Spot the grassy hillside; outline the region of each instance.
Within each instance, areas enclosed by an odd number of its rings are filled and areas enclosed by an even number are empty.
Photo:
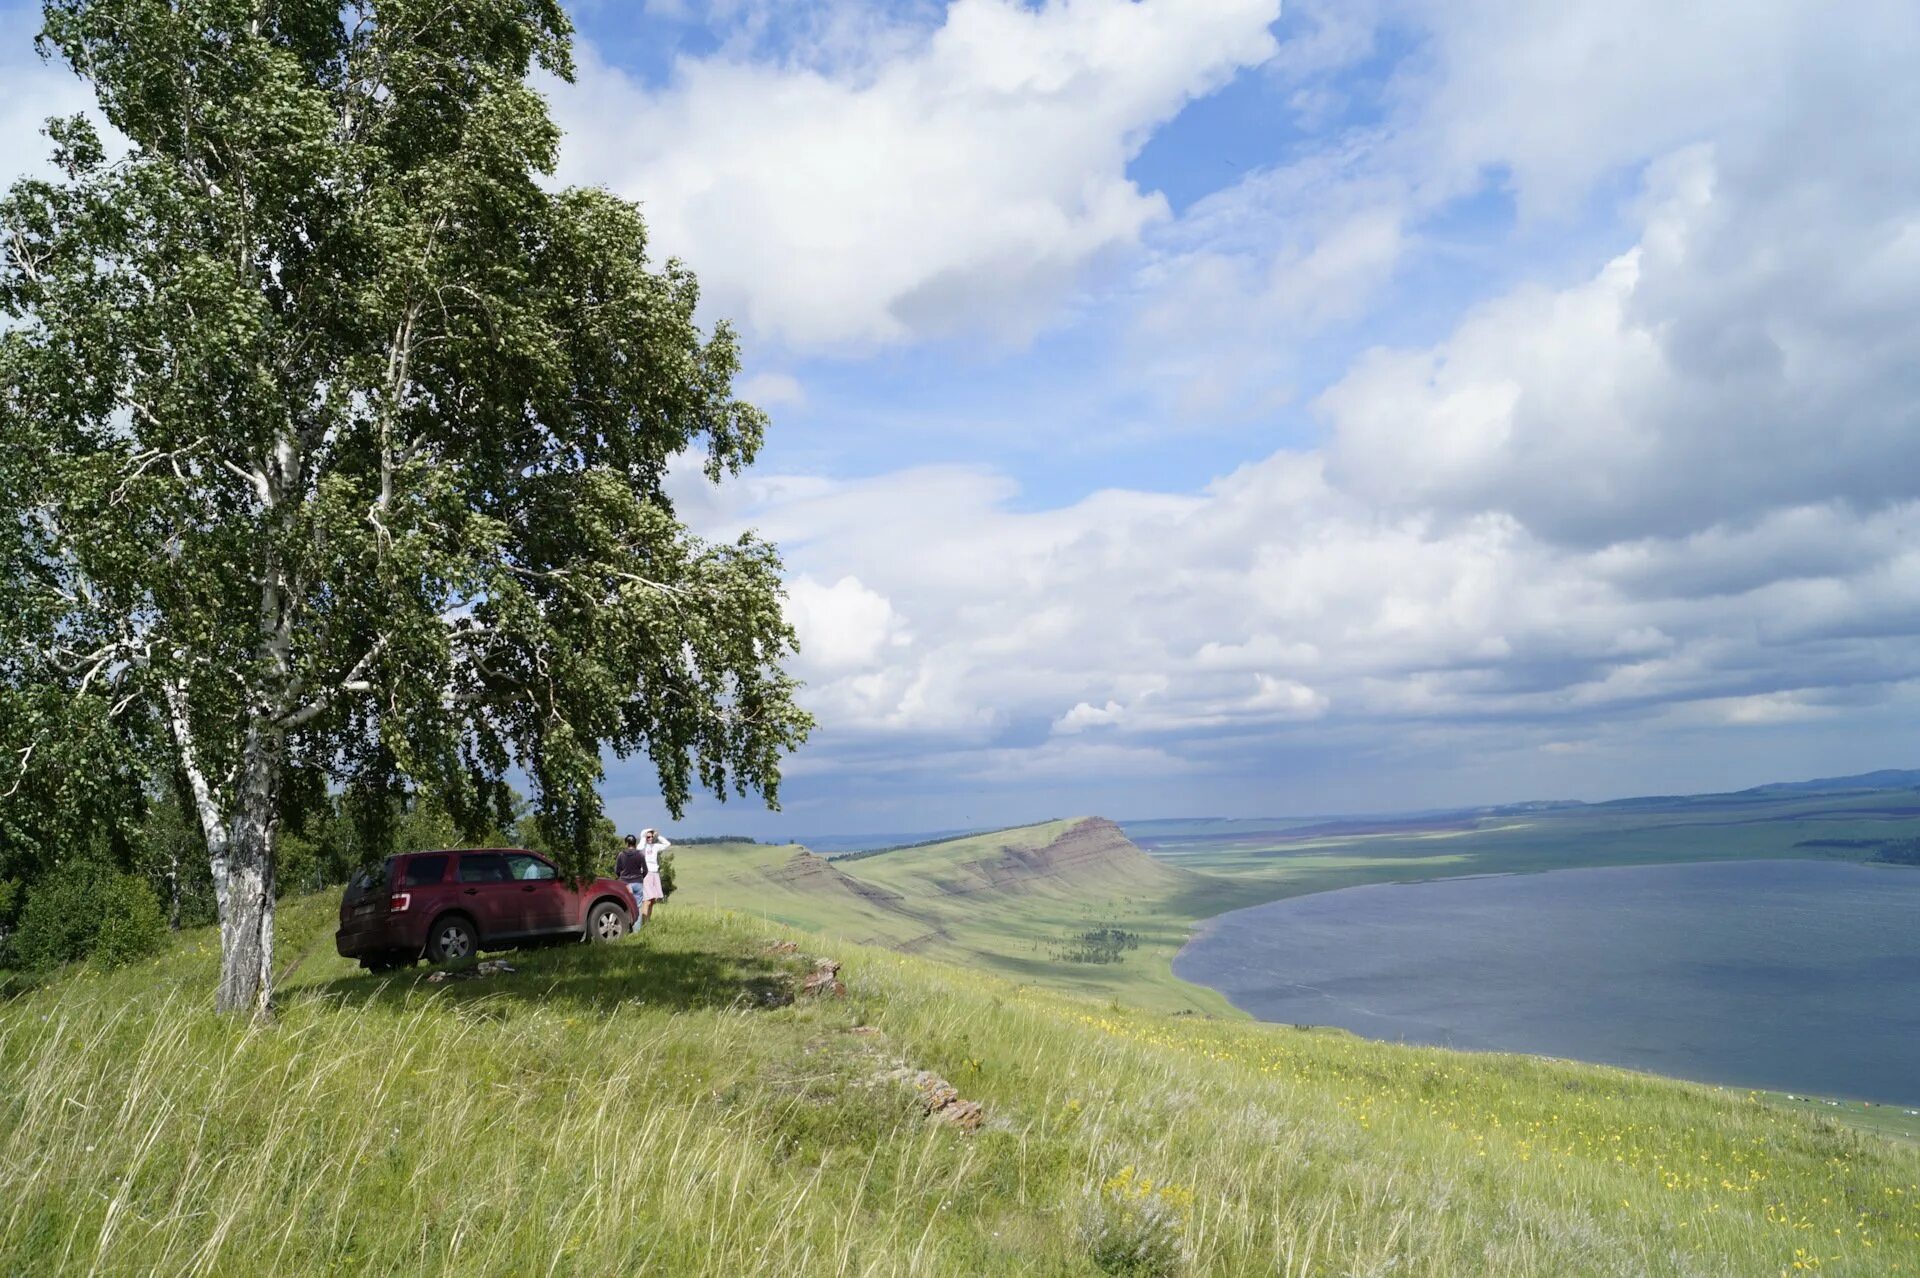
[[[681,900],[731,909],[862,943],[886,945],[1091,995],[1114,997],[1157,1009],[1226,1013],[1232,1009],[1220,995],[1173,978],[1170,961],[1199,919],[1265,898],[1260,891],[1156,860],[1133,845],[1113,823],[1097,818],[1055,821],[841,861],[828,861],[795,846],[700,845],[675,858]],[[1084,962],[1087,933],[1122,934],[1137,947],[1121,951],[1109,962]]]
[[[1920,1151],[1732,1093],[1590,1067],[1370,1044],[1341,1034],[1123,1010],[917,957],[800,937],[800,956],[771,953],[760,921],[690,908],[677,897],[642,939],[509,955],[515,974],[444,984],[358,975],[329,953],[329,900],[292,902],[284,921],[288,957],[307,953],[286,984],[277,1022],[257,1029],[210,1015],[214,938],[199,934],[156,962],[110,975],[84,972],[0,1005],[0,1272],[28,1274],[1070,1274],[1723,1275],[1912,1273],[1920,1263]],[[936,1071],[983,1108],[985,1124],[971,1132],[925,1117],[913,1088],[885,1077],[901,1068]],[[843,961],[846,998],[783,1003],[795,973],[824,948]]]

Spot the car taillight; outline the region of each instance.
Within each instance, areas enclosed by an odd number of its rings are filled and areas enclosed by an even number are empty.
[[[404,912],[409,909],[411,897],[409,893],[395,893],[390,896],[389,905],[390,912]]]

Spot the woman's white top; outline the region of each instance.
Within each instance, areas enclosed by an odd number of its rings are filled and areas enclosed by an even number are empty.
[[[661,836],[642,842],[641,849],[645,857],[648,872],[656,874],[660,872],[660,855],[664,850],[673,846],[670,841]]]

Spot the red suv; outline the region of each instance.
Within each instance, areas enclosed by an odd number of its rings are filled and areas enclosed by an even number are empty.
[[[422,956],[434,963],[463,960],[483,949],[499,949],[547,938],[572,937],[592,941],[613,941],[625,935],[638,911],[629,889],[618,881],[600,877],[576,888],[568,884],[549,860],[523,849],[469,849],[409,853],[388,858],[381,871],[362,871],[350,881],[342,901],[336,941],[338,952],[374,972],[410,964]]]

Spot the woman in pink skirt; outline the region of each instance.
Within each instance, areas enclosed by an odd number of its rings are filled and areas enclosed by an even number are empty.
[[[640,903],[642,921],[649,920],[655,902],[664,899],[661,877],[661,854],[673,845],[654,829],[650,828],[643,831],[638,851],[643,855],[644,874],[639,891],[635,894]]]

